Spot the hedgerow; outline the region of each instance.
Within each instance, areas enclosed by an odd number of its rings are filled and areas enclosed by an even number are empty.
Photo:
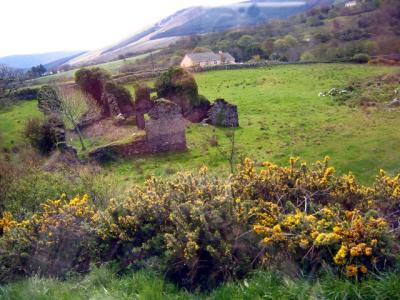
[[[189,288],[209,288],[229,280],[242,278],[257,267],[283,267],[290,263],[299,273],[313,275],[328,269],[332,273],[355,280],[362,280],[372,274],[389,270],[394,265],[398,247],[398,208],[400,204],[400,176],[391,177],[381,170],[373,187],[360,186],[352,174],[336,176],[334,168],[329,165],[329,157],[310,166],[296,158],[291,157],[289,166],[281,167],[268,162],[257,168],[253,161],[246,159],[238,168],[238,172],[227,179],[222,179],[209,174],[206,167],[195,173],[181,173],[172,179],[151,178],[142,186],[135,186],[124,200],[111,200],[104,210],[93,207],[85,196],[68,200],[64,198],[45,203],[40,211],[31,217],[23,220],[15,220],[9,212],[5,212],[0,222],[0,280],[5,281],[21,276],[36,274],[64,276],[70,272],[83,272],[88,271],[90,263],[102,264],[108,262],[118,262],[121,271],[142,266],[144,261],[156,258],[168,277],[179,284]]]

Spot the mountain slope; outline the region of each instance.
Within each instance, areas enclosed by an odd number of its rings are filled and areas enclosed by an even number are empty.
[[[220,32],[232,28],[256,25],[272,19],[282,19],[298,13],[303,12],[315,6],[334,3],[334,0],[320,0],[298,1],[286,0],[282,1],[262,0],[252,0],[235,4],[216,7],[193,7],[182,10],[164,19],[158,23],[135,34],[129,38],[109,47],[87,53],[68,62],[71,65],[80,65],[92,63],[99,63],[114,59],[121,55],[137,52],[147,51],[153,49],[166,47],[177,41],[179,37],[214,32]]]
[[[22,55],[15,55],[3,57],[0,58],[0,64],[5,64],[11,67],[15,68],[26,69],[41,64],[45,65],[55,61],[63,58],[70,57],[77,54],[82,53],[82,51],[67,51],[69,52],[63,51],[65,52],[54,52],[38,54]]]

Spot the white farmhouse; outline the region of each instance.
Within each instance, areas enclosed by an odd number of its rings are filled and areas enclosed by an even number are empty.
[[[357,1],[350,1],[346,3],[345,6],[345,7],[349,7],[347,8],[352,7],[353,7],[357,5]]]
[[[181,63],[181,67],[187,68],[199,66],[201,67],[217,65],[226,64],[235,64],[235,58],[230,54],[221,51],[217,54],[213,52],[193,53],[186,54]]]

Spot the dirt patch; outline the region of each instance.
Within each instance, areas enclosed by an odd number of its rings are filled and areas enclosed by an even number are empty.
[[[83,132],[84,136],[92,138],[100,138],[105,141],[111,143],[125,138],[130,137],[140,132],[136,126],[127,125],[125,126],[117,126],[114,119],[103,119],[85,128]]]

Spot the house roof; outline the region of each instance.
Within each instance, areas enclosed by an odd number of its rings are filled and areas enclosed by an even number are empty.
[[[197,63],[208,61],[210,61],[219,60],[220,58],[221,57],[213,52],[205,52],[203,53],[190,53],[186,55],[194,62]]]
[[[235,61],[235,59],[230,53],[226,52],[222,53],[225,59],[225,61]]]

